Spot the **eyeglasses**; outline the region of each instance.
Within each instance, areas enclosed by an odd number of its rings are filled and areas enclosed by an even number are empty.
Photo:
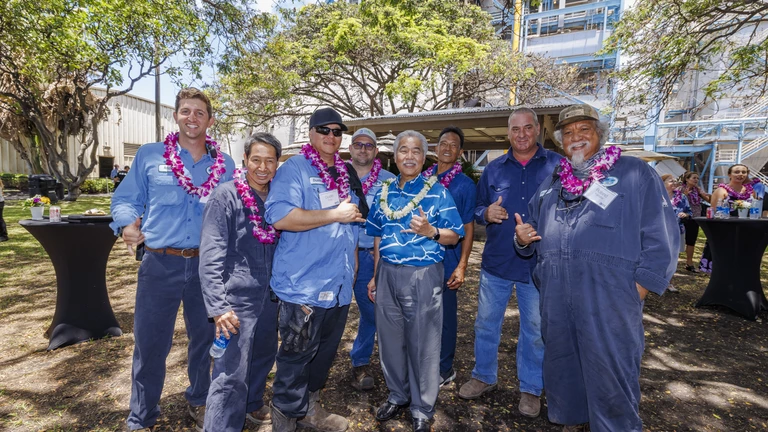
[[[372,150],[376,147],[375,144],[368,143],[362,142],[355,142],[351,144],[351,147],[357,150],[361,150],[363,149],[368,150]]]
[[[317,126],[314,128],[316,132],[322,135],[327,135],[332,132],[334,137],[341,137],[343,133],[343,129],[334,129],[326,127],[321,126]]]
[[[585,198],[583,194],[576,197],[572,199],[568,199],[564,196],[563,192],[563,188],[561,187],[559,192],[559,196],[558,205],[556,209],[558,211],[569,211],[579,206],[583,202]],[[560,207],[559,204],[561,201],[565,207]]]

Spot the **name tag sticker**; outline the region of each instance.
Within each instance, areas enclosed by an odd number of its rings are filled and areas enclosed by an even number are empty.
[[[323,291],[325,292],[320,292],[318,298],[319,301],[329,301],[333,300],[334,296],[334,292],[332,291]]]
[[[210,197],[210,195],[206,195],[206,196],[200,198],[199,201],[202,204],[206,204],[208,201]]]
[[[322,185],[324,184],[321,178],[319,177],[310,177],[310,184],[313,185]]]
[[[605,210],[616,197],[618,194],[608,189],[604,186],[598,182],[592,184],[584,194],[584,198],[585,197],[600,207]]]
[[[340,202],[339,195],[337,190],[331,190],[333,191],[320,192],[319,195],[322,210],[325,209],[337,206]]]
[[[171,167],[166,164],[161,164],[163,165],[158,165],[158,171],[162,173],[166,173],[171,172]]]

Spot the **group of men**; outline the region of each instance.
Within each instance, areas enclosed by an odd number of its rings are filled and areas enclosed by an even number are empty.
[[[180,129],[163,143],[143,145],[112,203],[113,227],[129,246],[146,250],[139,270],[134,327],[135,340],[129,430],[152,430],[159,416],[159,404],[178,306],[184,302],[190,384],[185,395],[199,431],[241,431],[245,421],[272,425],[272,431],[292,431],[299,425],[322,431],[345,431],[349,423],[344,417],[326,411],[319,400],[343,334],[353,294],[361,316],[351,355],[353,388],[368,391],[376,385],[370,363],[376,339],[388,396],[374,416],[385,422],[409,407],[414,431],[428,431],[440,388],[456,379],[453,361],[456,348],[457,307],[472,247],[474,222],[486,226],[487,239],[482,257],[474,346],[475,362],[470,379],[459,388],[458,396],[471,401],[497,388],[498,352],[505,314],[512,291],[516,293],[520,318],[517,359],[521,415],[537,418],[546,391],[549,419],[569,430],[639,430],[639,364],[643,349],[642,300],[649,290],[661,295],[673,273],[678,238],[667,195],[655,171],[636,159],[619,157],[603,148],[606,130],[593,108],[581,104],[564,109],[555,130],[567,159],[537,143],[541,131],[535,111],[517,108],[508,120],[509,152],[488,164],[476,186],[460,169],[465,136],[460,128],[447,127],[438,135],[437,164],[422,173],[427,154],[427,140],[417,131],[403,131],[393,143],[398,176],[383,169],[377,157],[376,135],[365,127],[352,134],[349,163],[337,154],[346,128],[336,110],[322,107],[310,116],[309,144],[277,169],[282,146],[271,134],[255,134],[246,141],[243,172],[234,170],[234,164],[205,133],[214,121],[208,97],[196,89],[184,89],[177,96],[174,117]],[[211,367],[208,346],[222,334],[231,343]],[[267,376],[276,361],[271,404],[262,401]]]

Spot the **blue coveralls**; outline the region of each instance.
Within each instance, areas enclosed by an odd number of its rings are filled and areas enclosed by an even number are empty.
[[[589,422],[592,431],[642,431],[642,424],[639,414],[640,390],[639,379],[641,359],[644,347],[643,308],[635,283],[659,295],[664,292],[676,268],[680,232],[667,193],[657,173],[640,159],[624,156],[607,172],[608,189],[619,194],[604,210],[588,200],[567,204],[559,197],[574,198],[562,189],[559,179],[543,183],[529,204],[530,222],[543,239],[517,251],[528,256],[536,251],[538,260],[532,276],[541,292],[542,335],[545,343],[544,366],[544,385],[547,397],[549,420],[557,424],[575,425]]]
[[[205,208],[201,238],[200,280],[208,316],[212,318],[233,310],[241,323],[238,333],[231,336],[229,344],[222,357],[214,360],[213,377],[208,395],[204,429],[208,431],[227,431],[240,432],[243,428],[247,412],[253,412],[264,406],[263,396],[267,377],[274,363],[277,349],[277,302],[270,301],[269,290],[272,262],[276,244],[264,244],[252,235],[253,224],[249,221],[250,210],[245,208],[233,182],[229,182],[216,189]],[[264,205],[260,197],[252,190],[260,215],[264,215]]]
[[[208,320],[203,301],[198,272],[198,257],[188,258],[147,251],[139,268],[134,319],[134,334],[135,344],[132,368],[132,387],[129,416],[127,422],[129,429],[134,430],[153,426],[160,414],[159,403],[164,383],[166,358],[171,348],[177,312],[182,301],[188,341],[188,373],[190,384],[184,395],[191,406],[205,406],[210,381],[210,358],[208,351],[214,335],[214,326]],[[173,248],[199,248],[204,201],[196,195],[189,195],[178,185],[175,177],[164,160],[164,143],[150,143],[140,147],[130,171],[112,197],[111,210],[114,222],[110,225],[116,232],[142,216],[141,228],[147,246],[154,249]],[[187,176],[198,186],[208,179],[208,171],[215,161],[211,153],[203,155],[196,163],[187,150],[177,146]],[[229,156],[225,155],[226,172],[219,183],[230,181],[235,164]]]

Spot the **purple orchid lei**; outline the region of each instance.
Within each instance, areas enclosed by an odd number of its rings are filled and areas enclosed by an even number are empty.
[[[576,177],[573,173],[573,169],[571,164],[568,160],[564,158],[560,160],[560,167],[561,169],[559,174],[562,186],[568,192],[575,195],[579,195],[585,192],[593,182],[597,182],[604,178],[604,172],[610,169],[620,157],[621,153],[621,149],[616,146],[610,146],[606,148],[604,156],[598,159],[595,163],[586,179],[582,180]]]
[[[364,183],[363,181],[362,188],[363,194],[366,195],[370,189],[371,189],[378,179],[379,174],[382,168],[381,160],[374,158],[373,164],[370,172],[368,177]]]
[[[746,200],[752,197],[753,189],[753,184],[761,182],[757,178],[747,183],[743,184],[745,191],[742,193],[737,192],[727,184],[725,183],[720,184],[718,187],[725,189],[728,193],[730,197],[734,198],[737,200]]]
[[[223,175],[226,171],[225,160],[218,144],[206,135],[206,145],[213,147],[216,151],[217,156],[207,180],[198,187],[194,186],[190,177],[184,175],[184,165],[180,158],[177,150],[179,133],[170,133],[164,141],[165,149],[164,156],[166,164],[170,167],[172,172],[176,178],[179,186],[181,186],[187,194],[196,195],[201,198],[208,196],[217,185]]]
[[[252,234],[257,240],[263,244],[274,244],[279,236],[279,232],[272,226],[268,224],[266,229],[261,228],[263,220],[259,213],[257,202],[252,193],[246,177],[242,175],[243,171],[237,168],[234,173],[234,182],[239,196],[243,204],[250,212],[247,216],[250,221],[253,225]]]
[[[676,188],[673,192],[673,197],[672,202],[673,206],[678,206],[679,204],[682,200],[683,194],[681,190]]]
[[[687,194],[689,202],[691,205],[695,206],[701,203],[701,197],[697,186],[690,189],[690,190]],[[688,186],[683,186],[683,188],[687,187]]]
[[[462,172],[462,166],[461,162],[457,161],[454,165],[443,178],[440,182],[443,186],[447,188],[455,177],[457,175]],[[423,178],[428,178],[434,175],[436,175],[436,171],[438,164],[434,164],[423,172],[422,173]]]
[[[349,176],[346,165],[337,153],[334,156],[334,163],[339,175],[339,182],[337,183],[328,172],[328,168],[326,164],[322,159],[316,149],[310,144],[305,144],[301,149],[300,153],[315,167],[324,184],[328,190],[337,190],[340,199],[346,199],[349,195]]]

